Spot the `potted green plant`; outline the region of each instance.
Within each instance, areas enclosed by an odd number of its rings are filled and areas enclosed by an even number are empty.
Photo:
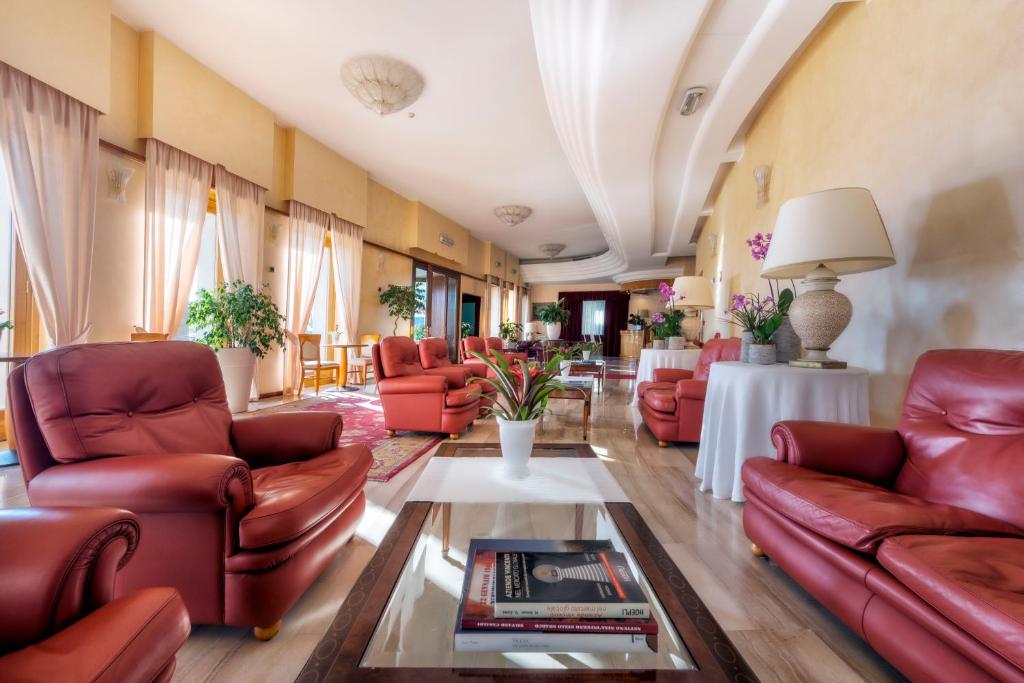
[[[412,286],[401,286],[392,284],[379,294],[379,303],[387,307],[389,316],[394,317],[393,335],[397,335],[397,329],[399,320],[412,321],[417,311],[425,308],[425,303],[417,294]]]
[[[472,327],[470,323],[463,320],[460,324],[460,337],[463,338],[470,336],[470,334]]]
[[[628,315],[627,329],[634,331],[642,331],[646,323],[643,317],[636,313],[632,313]]]
[[[499,324],[499,336],[505,342],[505,347],[509,348],[517,341],[521,338],[523,327],[521,323],[512,321],[506,321]]]
[[[569,311],[565,306],[565,299],[563,298],[556,302],[545,304],[538,309],[538,316],[541,321],[545,323],[547,339],[551,340],[560,339],[562,324],[568,321],[570,315]]]
[[[741,350],[741,361],[750,363],[770,365],[776,363],[776,348],[772,337],[782,323],[785,316],[779,309],[773,296],[769,295],[764,297],[757,294],[734,294],[728,313],[732,322],[743,329],[743,346]]]
[[[196,300],[189,304],[187,312],[187,325],[199,329],[201,335],[196,341],[214,349],[222,372],[230,410],[234,413],[246,412],[257,358],[263,358],[274,344],[284,345],[284,319],[268,293],[240,280],[220,283],[214,291],[200,289]]]
[[[781,283],[774,279],[768,279],[769,288],[771,296],[775,298],[777,312],[781,313],[782,318],[781,323],[772,338],[776,347],[776,361],[786,363],[800,357],[801,351],[801,341],[793,328],[788,316],[788,312],[795,296],[796,283],[790,280],[792,288],[783,288]],[[769,250],[773,232],[764,233],[758,232],[745,242],[750,249],[752,258],[756,261],[763,261],[766,257]]]
[[[474,377],[471,382],[486,382],[496,389],[495,399],[488,409],[495,416],[498,423],[502,457],[509,478],[522,479],[528,475],[528,465],[535,437],[536,427],[547,406],[550,395],[555,391],[568,389],[556,378],[563,357],[557,353],[542,367],[518,359],[514,370],[500,351],[494,351],[493,359],[475,351],[469,353],[486,364],[490,370],[488,378]]]

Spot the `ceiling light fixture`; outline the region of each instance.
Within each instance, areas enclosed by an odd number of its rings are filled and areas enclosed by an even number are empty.
[[[494,213],[502,222],[509,226],[514,226],[519,224],[526,220],[532,214],[532,210],[530,207],[518,205],[505,205],[495,208]]]
[[[679,113],[684,116],[689,116],[695,113],[702,103],[708,91],[706,87],[698,86],[689,88],[684,92],[679,109]]]
[[[549,258],[553,259],[559,255],[566,247],[566,244],[550,243],[540,245],[539,250]]]
[[[424,82],[420,74],[408,64],[392,58],[374,55],[365,55],[353,58],[344,63],[341,69],[341,77],[344,84],[351,94],[365,106],[382,116],[396,112],[409,106],[418,99],[423,90]]]

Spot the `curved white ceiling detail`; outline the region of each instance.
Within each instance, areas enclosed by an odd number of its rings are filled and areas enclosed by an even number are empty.
[[[537,263],[521,264],[521,270],[524,281],[532,284],[541,283],[558,283],[596,281],[608,281],[610,274],[622,272],[626,266],[626,262],[622,255],[610,249],[598,256],[577,260],[567,260]]]
[[[531,0],[530,8],[537,59],[546,99],[557,137],[593,211],[610,250],[606,255],[570,264],[573,273],[587,272],[587,278],[609,277],[625,270],[663,266],[665,260],[651,255],[654,221],[652,163],[662,120],[682,60],[710,1],[646,0],[642,3],[625,0]],[[565,270],[565,264],[533,264],[529,271],[545,281],[556,281],[555,272]]]

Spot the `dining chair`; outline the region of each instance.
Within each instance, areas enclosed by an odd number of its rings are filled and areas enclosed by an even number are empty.
[[[312,375],[314,381],[315,393],[319,395],[322,372],[326,370],[334,379],[335,385],[340,387],[341,383],[340,370],[340,364],[335,361],[323,361],[321,357],[321,350],[320,343],[322,334],[298,334],[303,373],[303,382]]]
[[[364,334],[359,336],[359,343],[365,346],[354,349],[354,357],[349,360],[349,368],[348,373],[355,376],[357,380],[354,384],[366,385],[368,378],[373,371],[371,347],[380,341],[381,334]]]

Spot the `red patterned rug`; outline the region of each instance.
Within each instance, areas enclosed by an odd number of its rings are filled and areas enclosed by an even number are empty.
[[[373,481],[385,482],[423,455],[444,439],[442,435],[413,432],[400,432],[393,437],[389,437],[384,426],[383,411],[378,397],[360,392],[347,393],[329,393],[313,398],[307,398],[266,409],[258,412],[282,412],[300,410],[335,412],[343,416],[344,428],[337,446],[364,443],[371,449],[374,459],[368,478]]]

